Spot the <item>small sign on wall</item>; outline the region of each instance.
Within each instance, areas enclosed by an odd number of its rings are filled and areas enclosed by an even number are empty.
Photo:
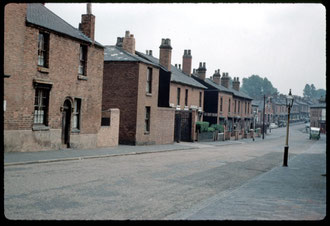
[[[3,106],[3,110],[6,111],[6,100],[4,100]]]

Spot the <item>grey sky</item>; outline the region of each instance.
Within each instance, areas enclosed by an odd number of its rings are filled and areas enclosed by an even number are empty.
[[[123,37],[127,29],[136,38],[136,50],[143,52],[150,49],[155,57],[159,57],[159,48],[162,38],[170,38],[172,46],[172,64],[182,64],[182,56],[185,49],[191,49],[193,68],[197,68],[200,62],[206,62],[207,72],[207,77],[211,77],[217,68],[222,72],[228,72],[231,77],[239,77],[242,85],[242,79],[253,74],[268,78],[280,93],[287,94],[291,87],[293,94],[302,96],[305,83],[314,84],[317,89],[326,87],[326,58],[325,54],[326,26],[325,7],[320,4],[227,4],[219,3],[197,4],[130,4],[92,3],[92,12],[96,17],[96,28],[95,39],[103,45],[115,45],[117,37]],[[75,27],[78,27],[82,14],[86,13],[86,4],[45,4],[49,9]]]

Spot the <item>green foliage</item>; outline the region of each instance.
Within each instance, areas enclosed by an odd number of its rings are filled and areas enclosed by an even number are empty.
[[[217,130],[221,133],[224,132],[224,128],[223,125],[217,124],[212,124],[211,127],[215,129],[213,130]]]
[[[315,89],[317,88],[313,85],[315,84],[308,85],[310,84],[306,84],[303,90],[303,96],[306,97],[314,99],[320,99],[321,96],[326,96],[326,90],[322,89]]]
[[[250,96],[255,99],[257,99],[264,95],[271,95],[276,94],[278,93],[277,89],[273,87],[272,83],[265,77],[266,78],[261,78],[260,76],[256,75],[251,75],[251,76],[247,78],[244,78],[243,77],[241,90],[246,93]]]
[[[204,132],[208,131],[209,126],[209,122],[207,122],[197,121],[196,124],[196,130],[198,130],[200,132]]]
[[[208,127],[207,131],[210,132],[214,132],[216,130],[212,127]]]

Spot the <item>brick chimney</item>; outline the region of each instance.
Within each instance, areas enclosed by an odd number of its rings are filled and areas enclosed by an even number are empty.
[[[239,79],[238,77],[235,78],[234,76],[234,79],[232,83],[233,89],[237,90],[238,92],[240,88],[240,84]]]
[[[95,32],[95,17],[92,13],[91,7],[91,3],[87,3],[87,14],[83,14],[81,19],[81,23],[79,23],[79,30],[87,36],[93,41],[95,40],[94,36]]]
[[[200,79],[205,80],[206,76],[206,66],[204,61],[204,63],[200,62],[199,67],[196,71],[197,73],[197,75]]]
[[[213,80],[216,84],[220,85],[220,79],[221,75],[220,74],[220,69],[214,71],[216,72],[213,74]]]
[[[160,50],[159,63],[163,66],[168,70],[170,71],[171,69],[171,52],[172,54],[171,40],[169,39],[162,39],[162,41],[160,47],[159,46]]]
[[[187,74],[187,75],[191,76],[191,72],[192,62],[191,50],[184,50],[183,60],[182,65],[183,73]]]
[[[133,34],[129,34],[131,33],[128,31],[125,32],[125,37],[123,39],[123,43],[122,45],[123,49],[130,53],[134,55],[135,53],[135,39]]]
[[[224,71],[221,78],[221,85],[227,88],[229,88],[229,80],[230,80],[227,72],[225,73]]]

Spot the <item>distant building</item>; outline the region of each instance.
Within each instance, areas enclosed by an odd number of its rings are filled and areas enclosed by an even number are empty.
[[[326,133],[326,103],[325,99],[320,99],[318,104],[311,105],[310,108],[310,127],[317,127],[321,129],[321,133]]]

